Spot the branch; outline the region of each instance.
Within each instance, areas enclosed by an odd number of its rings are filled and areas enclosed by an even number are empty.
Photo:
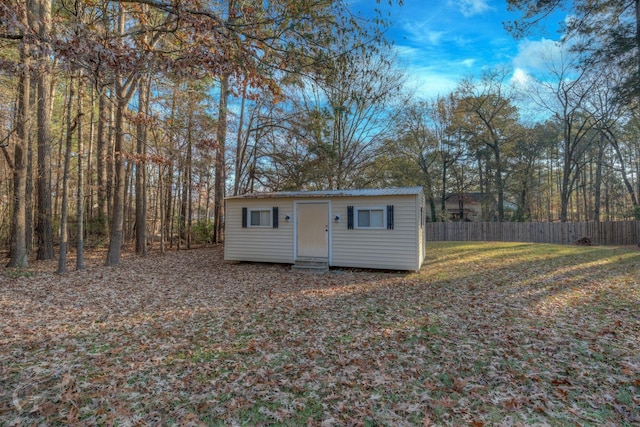
[[[14,34],[4,33],[0,33],[0,39],[17,40],[22,40],[24,37],[24,35],[20,34]]]
[[[17,128],[12,128],[8,133],[5,138],[3,138],[0,142],[0,148],[5,148],[9,146],[9,139],[10,139],[12,134],[17,132]]]
[[[9,144],[3,143],[0,147],[2,150],[5,158],[8,164],[10,169],[14,169],[14,165],[12,160],[7,149],[8,145]]]
[[[179,16],[181,10],[189,14],[197,16],[198,15],[204,16],[216,22],[221,27],[226,28],[226,23],[221,17],[214,13],[203,9],[193,9],[179,6],[181,5],[163,3],[162,1],[148,0],[112,0],[116,3],[126,3],[145,4],[174,15]]]

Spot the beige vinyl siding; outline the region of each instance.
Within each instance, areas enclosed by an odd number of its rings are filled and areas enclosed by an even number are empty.
[[[414,195],[406,196],[362,197],[340,197],[332,198],[332,218],[339,214],[341,218],[339,223],[332,222],[331,233],[331,266],[408,270],[418,270],[420,266],[419,261],[418,227],[419,206],[416,214],[416,208],[418,196]],[[382,207],[386,209],[387,205],[394,205],[394,230],[383,229],[377,229],[355,228],[350,231],[347,227],[347,206],[352,206],[356,209],[362,207]],[[354,213],[354,224],[356,219]]]
[[[422,267],[426,254],[426,242],[425,235],[426,218],[425,220],[426,211],[425,198],[423,194],[420,194],[417,199],[416,210],[416,215],[418,218],[417,224],[419,232],[418,233],[417,251],[418,255],[418,268]]]
[[[225,221],[225,239],[224,256],[225,260],[283,263],[293,263],[293,242],[294,228],[293,213],[293,201],[289,199],[277,198],[273,199],[230,199],[226,200]],[[279,228],[275,229],[271,227],[252,227],[242,228],[242,207],[250,209],[271,209],[278,206],[278,216]],[[286,215],[292,216],[290,221],[285,220]]]

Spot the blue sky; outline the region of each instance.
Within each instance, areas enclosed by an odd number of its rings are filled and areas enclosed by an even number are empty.
[[[410,88],[420,96],[426,98],[447,94],[454,89],[461,78],[472,75],[479,76],[483,69],[499,65],[513,68],[515,79],[521,79],[539,67],[541,53],[555,49],[553,41],[559,39],[557,23],[565,18],[561,12],[553,16],[546,23],[547,28],[541,28],[525,40],[516,40],[504,29],[503,22],[519,18],[517,13],[507,11],[506,0],[404,0],[404,6],[390,8],[392,25],[386,33],[387,39],[394,41],[400,67],[406,71]],[[356,0],[353,4],[355,10],[364,10],[376,7],[374,0]]]

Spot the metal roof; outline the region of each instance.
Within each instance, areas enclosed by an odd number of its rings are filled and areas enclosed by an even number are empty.
[[[413,187],[402,187],[375,189],[355,189],[333,190],[303,191],[279,192],[247,193],[249,194],[228,197],[225,199],[246,199],[269,198],[306,198],[333,197],[388,196],[416,195],[421,194],[423,190],[421,186]]]

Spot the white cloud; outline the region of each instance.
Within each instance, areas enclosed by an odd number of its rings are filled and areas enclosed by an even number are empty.
[[[518,44],[518,53],[514,59],[513,64],[515,68],[519,68],[533,72],[542,72],[546,71],[562,61],[563,53],[564,52],[562,43],[544,38],[538,41],[525,40]]]
[[[481,14],[493,9],[488,4],[487,0],[463,0],[458,2],[457,2],[461,13],[466,17],[470,17],[472,16]]]
[[[461,65],[466,67],[469,68],[473,67],[476,61],[477,60],[473,58],[469,58],[461,61],[460,62]]]
[[[460,79],[475,63],[475,59],[471,58],[466,59],[450,58],[436,50],[426,50],[410,46],[396,45],[395,49],[399,64],[408,77],[408,89],[421,98],[433,98],[439,95],[446,95],[455,89]]]
[[[394,49],[400,59],[403,60],[405,59],[409,61],[419,55],[424,54],[419,48],[403,45],[394,45]]]
[[[428,31],[426,34],[427,39],[430,43],[434,45],[438,45],[440,42],[442,38],[445,33],[444,31]]]
[[[434,98],[440,95],[444,96],[455,90],[462,78],[479,67],[478,58],[471,57],[461,58],[444,53],[438,49],[431,49],[427,50],[423,48],[403,45],[395,45],[399,65],[408,77],[407,87],[419,98],[428,99]]]
[[[531,78],[527,72],[521,68],[515,68],[512,77],[510,81],[512,85],[517,88],[525,88],[531,83]]]
[[[419,44],[435,46],[439,45],[448,32],[433,30],[428,22],[413,22],[403,25],[404,29],[408,34],[408,38],[411,42]]]
[[[407,70],[407,75],[410,76],[407,85],[410,89],[418,98],[429,99],[435,98],[439,95],[444,96],[455,90],[458,84],[458,77],[448,73],[433,69],[430,67],[411,67]]]

